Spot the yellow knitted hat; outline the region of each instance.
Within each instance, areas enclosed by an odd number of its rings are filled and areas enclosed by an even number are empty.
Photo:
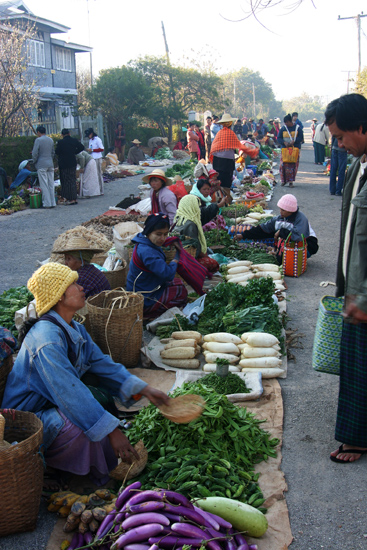
[[[78,279],[78,273],[66,266],[58,263],[47,263],[39,268],[28,281],[27,286],[34,296],[36,300],[36,310],[39,317],[50,310],[61,298],[68,287]]]

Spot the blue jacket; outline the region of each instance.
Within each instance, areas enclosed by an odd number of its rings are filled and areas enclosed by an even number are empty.
[[[154,244],[144,234],[140,233],[131,240],[138,245],[137,250],[138,257],[144,265],[151,273],[140,270],[131,259],[127,280],[126,290],[130,291],[141,292],[144,297],[144,307],[151,307],[155,304],[155,300],[159,300],[168,282],[172,281],[175,276],[177,268],[177,263],[172,261],[167,265],[165,256],[162,249]]]
[[[13,368],[8,377],[2,404],[2,408],[11,408],[35,413],[43,421],[44,433],[44,446],[48,448],[64,426],[64,422],[57,409],[61,411],[71,422],[80,428],[91,441],[100,441],[119,425],[119,420],[104,409],[93,396],[89,389],[79,378],[88,371],[103,379],[103,388],[107,389],[111,395],[119,397],[126,407],[134,403],[131,396],[139,393],[147,384],[135,376],[131,375],[122,364],[116,363],[95,344],[83,326],[73,321],[71,327],[58,314],[51,310],[49,313],[57,319],[65,328],[72,342],[72,348],[77,358],[75,367],[68,359],[68,347],[66,338],[61,328],[48,321],[38,321],[29,332],[24,340]]]

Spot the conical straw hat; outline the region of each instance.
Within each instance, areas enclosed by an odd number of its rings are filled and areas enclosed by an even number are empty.
[[[52,253],[64,254],[68,252],[77,251],[90,251],[96,253],[100,253],[105,251],[100,248],[91,246],[91,245],[84,237],[80,236],[76,236],[72,235],[62,246],[52,250]]]

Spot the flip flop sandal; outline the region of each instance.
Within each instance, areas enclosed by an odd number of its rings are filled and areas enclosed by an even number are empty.
[[[341,453],[361,454],[362,455],[366,453],[367,453],[367,450],[349,449],[343,449],[343,444],[341,444],[338,449],[338,454]],[[347,460],[338,459],[336,455],[335,457],[330,455],[330,460],[337,463],[343,463],[347,464],[351,462]]]

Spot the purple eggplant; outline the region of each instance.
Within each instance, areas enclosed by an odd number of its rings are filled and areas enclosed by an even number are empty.
[[[239,548],[241,547],[241,550],[248,550],[248,544],[244,536],[240,533],[236,532],[235,535],[235,540],[238,547]],[[242,547],[243,545],[244,547],[243,549]]]
[[[207,549],[208,547],[209,549],[210,550],[222,550],[221,546],[218,541],[212,540],[210,540],[206,542]]]
[[[133,491],[141,488],[141,483],[138,481],[131,484],[127,487],[121,491],[121,492],[117,498],[115,505],[116,510],[120,510],[130,497],[134,495]]]
[[[121,528],[121,525],[120,524],[116,524],[113,529],[113,531],[115,534],[119,532]]]
[[[116,509],[110,513],[108,513],[101,523],[97,531],[96,535],[95,540],[102,539],[108,532],[111,528],[114,522],[115,517],[117,513]]]
[[[165,490],[160,490],[160,494],[161,492],[163,496],[163,499],[168,501],[170,503],[184,506],[184,507],[193,509],[194,507],[188,499],[183,495],[173,491]]]
[[[210,527],[206,527],[205,530],[206,534],[207,532],[209,536],[206,538],[213,538],[222,541],[227,540],[227,536],[225,534],[221,533]]]
[[[89,531],[87,531],[84,535],[84,545],[87,545],[92,543],[93,541],[93,536],[91,532]]]
[[[148,544],[142,544],[137,543],[135,544],[131,544],[124,547],[124,550],[150,550],[150,545]]]
[[[74,533],[72,540],[67,550],[74,550],[83,546],[84,544],[84,538],[82,534],[78,532],[79,533]]]
[[[151,500],[153,501],[149,501],[134,505],[127,505],[127,506],[126,510],[131,514],[137,514],[144,513],[155,512],[159,510],[164,510],[165,506],[165,503],[161,501],[157,501]]]
[[[183,518],[177,514],[170,513],[165,511],[160,512],[169,519],[171,523],[175,523],[180,521]]]
[[[234,540],[234,538],[230,539],[226,538],[228,539],[224,541],[224,546],[225,550],[237,550],[237,546]]]
[[[258,550],[258,546],[256,544],[253,544],[249,545],[249,550]]]
[[[210,523],[201,515],[194,510],[181,506],[176,506],[166,503],[163,509],[170,513],[177,514],[184,517],[190,521],[199,525],[202,525],[207,527],[211,527]]]
[[[121,512],[123,511],[120,512],[119,511],[115,517],[114,522],[116,524],[121,524],[124,520],[126,515],[125,512]]]
[[[154,544],[158,544],[160,549],[161,548],[170,550],[178,545],[189,545],[198,548],[202,545],[202,539],[184,538],[179,536],[169,535],[164,537],[153,537],[149,538],[149,543]]]
[[[249,550],[249,546],[246,540],[245,543],[238,546],[237,550]],[[236,538],[237,540],[237,535]]]
[[[130,500],[129,498],[129,506],[138,505],[136,504],[144,503],[148,501],[162,501],[163,499],[163,495],[157,491],[150,490],[146,490],[134,495]]]
[[[164,526],[169,526],[170,522],[168,518],[161,514],[152,512],[153,513],[146,513],[136,514],[132,515],[126,519],[124,521],[121,525],[123,530],[127,531],[134,527],[144,524],[154,523],[158,523]]]
[[[134,528],[125,533],[115,541],[113,545],[111,546],[111,550],[119,549],[129,544],[147,540],[149,537],[153,537],[157,535],[163,531],[164,527],[160,524],[152,523],[148,524]]]
[[[185,537],[198,538],[202,537],[202,540],[206,540],[211,537],[201,529],[200,528],[188,523],[174,523],[171,527],[172,531],[176,533]]]
[[[207,513],[208,514],[217,521],[221,528],[230,529],[232,528],[232,525],[228,522],[215,514],[209,512],[205,512],[205,518]]]
[[[200,515],[204,517],[210,524],[212,528],[218,531],[220,530],[220,525],[210,513],[206,512],[195,506],[194,505],[194,510]]]

